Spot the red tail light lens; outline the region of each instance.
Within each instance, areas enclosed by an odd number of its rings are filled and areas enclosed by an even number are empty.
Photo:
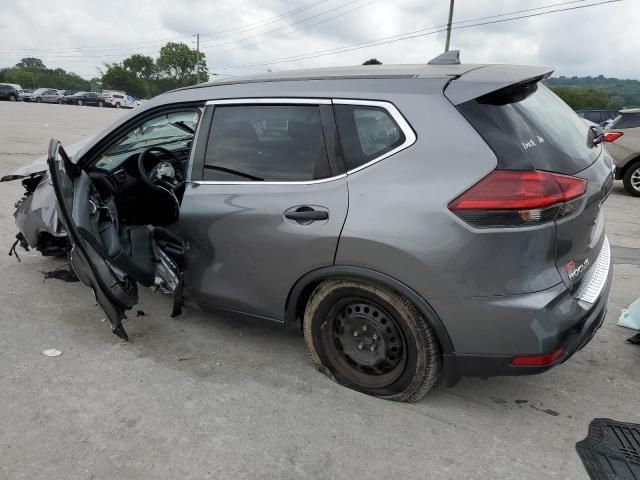
[[[623,132],[615,131],[609,131],[604,133],[603,137],[603,141],[606,142],[613,142],[625,134]]]
[[[555,219],[563,204],[580,197],[586,192],[587,181],[580,178],[542,171],[517,171],[495,170],[449,204],[449,209],[474,225],[482,227],[509,227],[538,224]]]
[[[559,360],[565,352],[564,347],[560,347],[553,352],[548,354],[536,355],[513,356],[512,360],[511,365],[516,366],[548,366],[553,364]]]

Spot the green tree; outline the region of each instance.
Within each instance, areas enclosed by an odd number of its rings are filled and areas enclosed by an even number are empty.
[[[559,87],[552,87],[553,91],[569,105],[574,109],[591,109],[606,108],[609,102],[608,96],[606,92],[592,88],[584,87],[569,87],[561,86]]]
[[[616,95],[609,97],[607,108],[614,110],[619,110],[623,108],[624,104],[624,97],[623,97],[619,95]]]
[[[148,87],[146,83],[135,75],[134,73],[126,68],[121,64],[114,63],[105,65],[106,69],[102,77],[102,83],[103,89],[108,89],[121,90],[135,97],[144,97],[147,95]]]
[[[195,84],[197,80],[196,72],[200,73],[200,81],[208,81],[207,67],[204,53],[192,49],[185,43],[168,42],[165,46],[160,49],[160,53],[156,63],[158,70],[158,74],[163,78],[173,80],[179,86],[185,86]]]
[[[362,65],[380,65],[383,63],[376,58],[371,58],[363,63]]]
[[[153,58],[152,57],[139,54],[135,54],[125,59],[122,63],[123,67],[130,71],[138,78],[146,82],[150,81],[156,75],[156,66]]]
[[[16,67],[21,68],[28,68],[32,69],[45,70],[46,67],[41,59],[33,57],[26,57],[21,59],[21,61],[16,64]]]

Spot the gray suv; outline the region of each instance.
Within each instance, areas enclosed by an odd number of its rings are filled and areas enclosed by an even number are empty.
[[[49,174],[27,168],[5,179],[25,178],[27,193],[15,214],[23,242],[37,248],[68,235],[70,261],[79,278],[92,288],[118,337],[128,338],[121,321],[138,300],[137,286],[163,283],[174,299],[172,315],[179,315],[183,304],[302,328],[308,352],[316,368],[345,386],[379,397],[404,401],[419,400],[439,379],[451,386],[462,376],[537,374],[565,361],[591,339],[605,317],[612,274],[602,206],[612,186],[612,164],[594,132],[541,82],[552,72],[546,67],[444,64],[437,60],[430,65],[374,66],[285,72],[204,84],[166,93],[148,101],[70,153],[52,139],[48,157]],[[52,221],[49,176],[55,189],[62,226]]]

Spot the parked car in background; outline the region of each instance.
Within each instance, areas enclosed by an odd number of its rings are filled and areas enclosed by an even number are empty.
[[[24,94],[23,100],[38,103],[46,102],[49,103],[56,103],[60,96],[57,89],[45,88],[39,88],[34,90],[30,93]]]
[[[591,109],[581,110],[583,109],[575,111],[580,116],[599,125],[605,126],[602,124],[613,119],[618,115],[618,110],[600,109]]]
[[[69,153],[55,140],[51,140],[47,164],[22,168],[2,180],[22,179],[27,192],[14,213],[22,241],[41,251],[68,233],[70,261],[79,278],[91,287],[115,334],[128,338],[121,320],[138,301],[138,285],[153,287],[158,277],[173,295],[173,316],[186,304],[300,327],[313,366],[346,386],[381,398],[416,402],[440,379],[450,386],[463,376],[525,375],[542,372],[565,361],[589,342],[605,318],[612,276],[611,259],[602,206],[613,184],[613,162],[590,127],[540,81],[553,72],[546,67],[444,64],[435,59],[436,65],[384,65],[283,72],[197,85],[158,95]]]
[[[24,89],[19,91],[19,100],[24,101],[25,101],[25,96],[29,95],[34,91],[31,89]]]
[[[59,90],[59,91],[63,97],[65,96],[69,96],[74,94],[78,92],[74,90]]]
[[[136,106],[135,99],[134,101],[133,97],[127,95],[125,91],[103,90],[101,94],[105,100],[106,106],[110,106],[116,108],[132,108]]]
[[[82,106],[85,105],[102,107],[106,104],[104,98],[100,95],[94,92],[78,92],[74,94],[63,98],[64,103]]]
[[[0,100],[4,100],[15,101],[19,100],[19,91],[14,86],[6,84],[0,84]]]
[[[618,115],[604,132],[603,140],[606,142],[606,148],[613,158],[616,166],[616,179],[621,179],[627,192],[634,196],[640,196],[640,108],[621,110]]]

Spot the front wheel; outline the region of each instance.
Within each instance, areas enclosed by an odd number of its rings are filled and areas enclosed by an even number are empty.
[[[82,100],[78,100],[77,103],[78,106],[83,106],[83,102]]]
[[[304,313],[304,337],[307,350],[316,368],[347,387],[378,397],[398,401],[416,402],[431,389],[438,379],[441,367],[441,352],[435,333],[426,320],[408,300],[400,294],[379,286],[353,280],[326,280],[316,287],[310,298]]]
[[[62,99],[58,99],[57,102],[57,104],[62,104],[63,103]]]
[[[102,104],[104,103],[100,101],[97,106],[101,108],[102,108],[104,104]]]
[[[628,193],[636,197],[640,196],[640,161],[637,161],[627,169],[623,178],[623,184]]]
[[[38,98],[40,97],[36,98],[36,103],[42,103],[42,98]]]
[[[12,94],[10,94],[9,97],[9,101],[14,102],[17,100],[16,96]]]

